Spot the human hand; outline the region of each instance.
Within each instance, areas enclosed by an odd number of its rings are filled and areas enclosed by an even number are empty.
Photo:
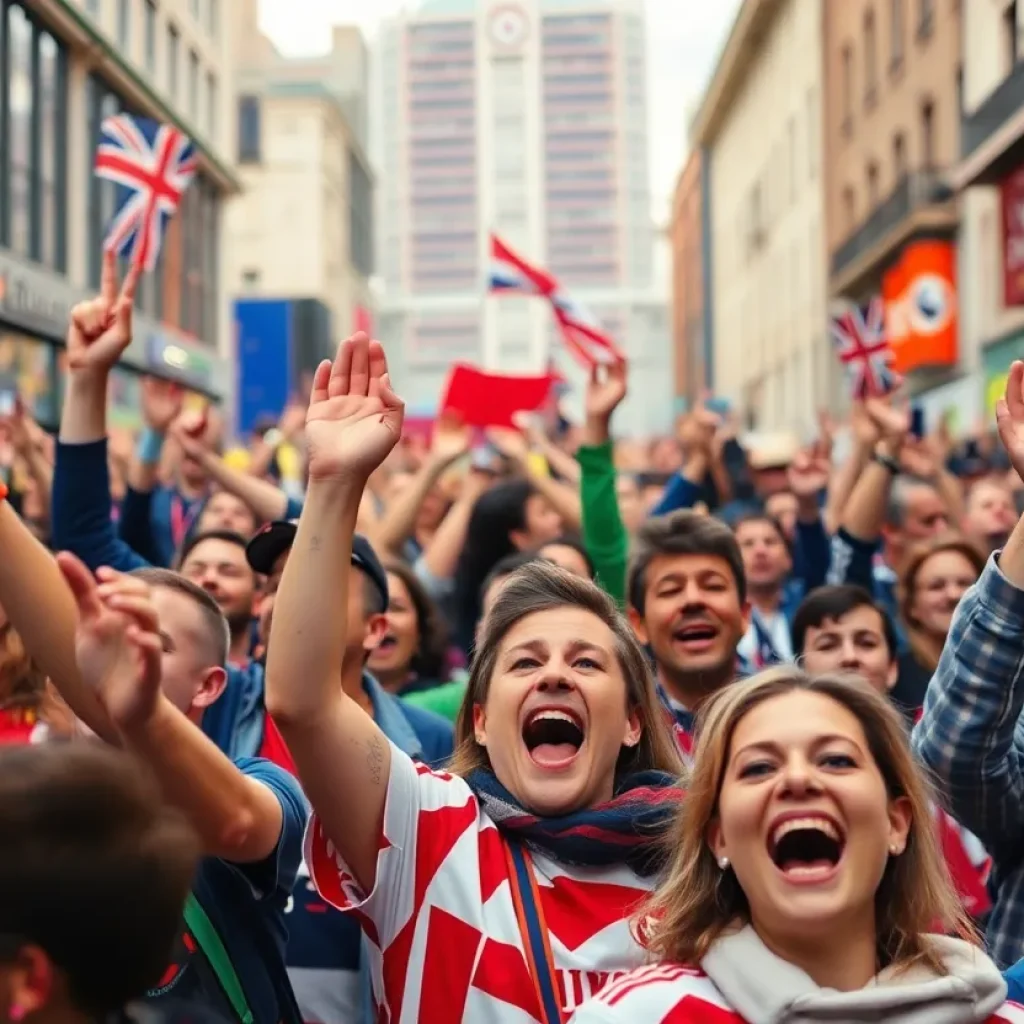
[[[181,385],[161,379],[147,376],[142,379],[141,402],[143,418],[150,429],[162,435],[167,433],[171,425],[181,413],[184,397],[184,393]]]
[[[101,568],[94,578],[85,565],[69,552],[57,555],[58,564],[75,598],[79,614],[75,647],[78,667],[84,681],[97,695],[114,724],[123,730],[145,725],[153,715],[161,696],[163,642],[160,635],[159,620],[148,584],[139,578],[118,573],[108,568]]]
[[[316,370],[306,420],[306,435],[310,480],[344,479],[356,475],[363,483],[384,460],[400,439],[404,417],[404,403],[392,390],[385,353],[379,342],[369,340],[365,333],[358,332],[341,344],[333,364],[325,359]]]
[[[140,274],[138,267],[132,266],[118,290],[116,255],[109,251],[104,254],[100,294],[94,299],[77,304],[72,310],[66,343],[68,365],[71,371],[107,372],[117,361],[132,341],[132,318],[134,298]]]

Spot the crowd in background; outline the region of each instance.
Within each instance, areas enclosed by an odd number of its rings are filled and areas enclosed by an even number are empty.
[[[1014,364],[996,422],[954,439],[943,422],[924,426],[898,395],[853,403],[842,460],[827,415],[813,444],[745,443],[733,414],[708,398],[680,417],[674,437],[614,438],[612,420],[630,385],[626,363],[598,367],[587,386],[583,422],[569,423],[558,406],[482,432],[442,413],[428,442],[406,434],[381,344],[356,334],[274,423],[231,445],[215,407],[196,408],[176,384],[150,378],[141,389],[143,432],[113,444],[107,425],[108,376],[131,339],[135,273],[119,284],[108,259],[100,296],[72,311],[60,436],[41,431],[18,401],[0,425],[0,608],[0,1014],[13,1021],[92,1021],[120,1015],[310,1024],[660,1021],[693,1024],[894,1020],[914,1024],[1023,1020],[1024,950],[1024,668],[1019,654],[1024,627],[1024,364]]]

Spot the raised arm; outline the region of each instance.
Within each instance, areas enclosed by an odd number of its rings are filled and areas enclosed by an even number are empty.
[[[344,639],[353,534],[366,481],[399,440],[404,414],[403,402],[392,391],[383,348],[360,333],[343,343],[333,364],[324,361],[316,371],[306,425],[309,471],[307,499],[276,598],[266,674],[266,704],[294,757],[300,780],[326,835],[366,892],[373,888],[391,761],[390,745],[375,724],[341,688]]]

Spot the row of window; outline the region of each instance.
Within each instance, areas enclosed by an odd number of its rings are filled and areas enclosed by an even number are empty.
[[[141,278],[137,303],[144,312],[179,327],[211,345],[216,343],[218,316],[218,246],[220,203],[218,190],[200,171],[184,195],[176,215],[169,223],[160,252],[156,269]],[[100,281],[103,239],[119,200],[117,185],[92,175],[94,142],[87,153],[89,190],[87,241],[90,287],[97,288]],[[87,82],[87,103],[89,139],[98,140],[102,119],[120,113],[138,114],[98,76],[92,75]]]
[[[843,188],[842,197],[845,230],[849,233],[855,229],[863,218],[878,206],[882,200],[881,168],[878,160],[872,159],[867,162],[864,191],[866,204],[863,213],[857,206],[857,190],[850,183]],[[921,103],[919,116],[920,126],[920,149],[919,158],[916,162],[921,169],[927,171],[935,169],[936,164],[935,143],[935,112],[934,101],[927,99]],[[907,150],[907,136],[902,130],[893,134],[891,142],[891,157],[892,181],[897,185],[907,177],[910,167],[910,160]]]
[[[874,5],[869,5],[864,13],[862,28],[863,98],[865,109],[871,110],[877,102],[880,83],[879,32]],[[888,5],[886,19],[889,72],[894,76],[902,72],[906,50],[910,10],[907,0],[884,0]],[[852,132],[855,104],[855,58],[853,42],[847,42],[842,49],[842,129],[845,134]],[[923,42],[932,36],[935,20],[935,0],[916,0],[916,37]],[[1016,0],[1010,6],[1017,7]]]
[[[31,17],[25,7],[13,0],[0,0],[0,245],[62,273],[66,269],[67,143],[67,54],[62,44]]]
[[[156,79],[158,68],[162,67],[164,88],[172,104],[177,105],[181,99],[183,76],[185,85],[185,105],[190,121],[211,138],[216,134],[219,97],[218,80],[213,70],[203,70],[201,56],[194,47],[188,51],[185,69],[181,28],[168,16],[161,32],[161,12],[159,0],[116,0],[116,40],[120,54],[140,65],[150,79]],[[195,21],[212,37],[218,36],[220,20],[220,0],[190,0],[190,10]],[[93,0],[89,9],[97,18],[100,13],[99,0]]]

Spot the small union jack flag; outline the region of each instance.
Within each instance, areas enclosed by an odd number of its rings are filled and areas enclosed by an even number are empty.
[[[192,141],[177,129],[150,120],[122,114],[106,118],[101,125],[101,138],[96,156],[95,169],[97,176],[113,181],[119,186],[117,208],[108,230],[105,248],[122,255],[130,253],[134,264],[151,272],[155,267],[166,224],[177,208],[196,170],[196,152]]]
[[[875,296],[865,308],[855,306],[831,318],[830,330],[840,360],[850,375],[854,398],[859,399],[882,396],[893,390],[899,382],[899,377],[891,368],[893,353],[885,331],[885,312],[882,298]]]

